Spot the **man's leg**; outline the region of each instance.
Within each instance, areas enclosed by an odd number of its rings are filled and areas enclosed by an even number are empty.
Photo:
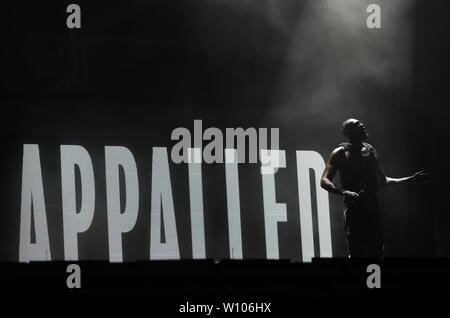
[[[344,208],[344,217],[343,217],[345,232],[346,233],[348,249],[350,258],[361,258],[365,257],[365,245],[364,230],[363,225],[360,219],[360,212],[353,209]]]
[[[372,223],[368,232],[369,238],[368,236],[367,245],[367,257],[376,258],[382,258],[384,255],[384,247],[383,232],[380,224]]]
[[[349,257],[352,258],[362,258],[366,257],[364,242],[364,241],[362,237],[358,235],[354,235],[354,233],[349,233],[351,234],[347,234],[347,241],[349,253]]]

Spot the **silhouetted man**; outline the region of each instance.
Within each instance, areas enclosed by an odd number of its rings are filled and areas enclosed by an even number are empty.
[[[402,178],[391,178],[386,176],[379,162],[378,152],[369,144],[365,142],[368,138],[366,129],[362,122],[356,119],[347,119],[342,125],[342,132],[349,141],[339,145],[331,154],[321,178],[321,185],[326,191],[344,196],[344,213],[343,217],[350,257],[381,257],[383,253],[383,228],[382,219],[377,200],[377,193],[381,187],[407,183],[419,183],[426,182],[428,175],[421,171],[411,176]],[[336,186],[332,181],[338,171],[340,176],[343,189]]]

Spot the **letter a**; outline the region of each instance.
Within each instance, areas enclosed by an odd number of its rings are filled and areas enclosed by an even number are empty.
[[[67,287],[71,289],[76,288],[81,288],[81,273],[80,266],[76,264],[70,264],[69,266],[68,264],[66,271],[67,273],[71,273],[67,278],[66,283]]]
[[[152,178],[151,201],[151,223],[150,246],[150,259],[180,259],[180,255],[178,241],[175,216],[168,161],[167,148],[163,147],[153,147]],[[165,242],[162,242],[161,227],[163,221],[165,232]]]
[[[378,29],[381,28],[381,9],[379,5],[377,4],[370,4],[367,8],[367,13],[371,13],[368,17],[366,21],[367,27],[371,29],[376,28]]]
[[[376,264],[370,264],[367,268],[367,273],[371,273],[368,277],[366,281],[367,287],[371,289],[376,288],[381,288],[381,273],[380,266]]]
[[[46,214],[40,159],[38,145],[26,144],[23,147],[22,189],[21,194],[20,238],[19,245],[19,262],[28,262],[31,260],[51,260]],[[32,213],[34,217],[35,239],[35,243],[31,243],[31,229]]]
[[[66,12],[71,14],[67,17],[66,22],[67,27],[70,29],[76,28],[79,29],[81,28],[81,10],[79,5],[75,4],[71,4],[67,6]]]

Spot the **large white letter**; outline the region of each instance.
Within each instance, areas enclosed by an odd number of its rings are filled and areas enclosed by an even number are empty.
[[[319,186],[321,174],[325,167],[324,161],[320,154],[314,151],[296,151],[297,163],[298,191],[299,196],[300,218],[300,224],[302,248],[303,262],[310,262],[312,257],[314,257],[314,245],[312,215],[312,208],[309,169],[313,169],[315,174],[315,180],[317,200],[318,227],[319,233],[320,257],[332,257],[331,231],[330,226],[329,203],[328,192],[323,189]]]
[[[201,160],[201,149],[195,148],[189,148],[189,162],[188,166],[189,180],[190,206],[191,214],[191,227],[192,243],[193,259],[202,259],[206,257],[205,248],[204,216],[203,209],[203,196],[202,183]]]
[[[151,222],[150,245],[150,259],[179,259],[180,257],[177,234],[173,200],[171,185],[167,151],[166,147],[153,147],[152,178],[151,201]],[[163,224],[165,231],[165,243],[161,242],[161,212],[163,219]]]
[[[136,223],[138,214],[139,204],[139,190],[137,170],[135,161],[132,153],[126,147],[110,146],[105,146],[106,185],[107,211],[108,219],[109,253],[111,262],[123,262],[122,239],[122,233],[126,233],[132,230]],[[126,205],[123,212],[121,212],[119,170],[120,165],[123,168],[125,180]]]
[[[278,228],[278,222],[286,222],[287,220],[286,203],[276,203],[275,179],[274,174],[277,168],[286,168],[285,150],[261,150],[261,158],[278,158],[277,165],[272,162],[267,165],[262,164],[261,171],[263,186],[263,194],[264,212],[265,226],[266,248],[266,254],[268,259],[279,259]]]
[[[64,239],[64,246],[65,260],[78,260],[78,234],[87,230],[90,226],[93,218],[95,206],[95,187],[94,174],[91,159],[86,149],[81,146],[75,145],[61,145],[60,149],[61,153],[61,170],[62,192],[63,219]],[[81,207],[79,212],[76,211],[75,166],[77,165],[80,171],[81,183]]]
[[[40,159],[38,145],[24,144],[23,149],[22,187],[21,196],[20,238],[19,247],[19,262],[28,262],[31,260],[51,260],[46,214]],[[35,243],[31,243],[31,226],[32,212],[34,217]]]
[[[226,184],[227,207],[228,213],[229,246],[230,250],[230,259],[243,259],[242,244],[240,209],[239,182],[238,173],[238,157],[236,149],[225,149],[225,162]]]

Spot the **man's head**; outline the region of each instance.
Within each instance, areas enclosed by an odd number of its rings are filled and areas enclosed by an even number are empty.
[[[345,120],[342,125],[342,132],[347,139],[352,142],[359,142],[367,140],[369,136],[363,123],[360,121],[356,119],[351,118],[346,120]]]

